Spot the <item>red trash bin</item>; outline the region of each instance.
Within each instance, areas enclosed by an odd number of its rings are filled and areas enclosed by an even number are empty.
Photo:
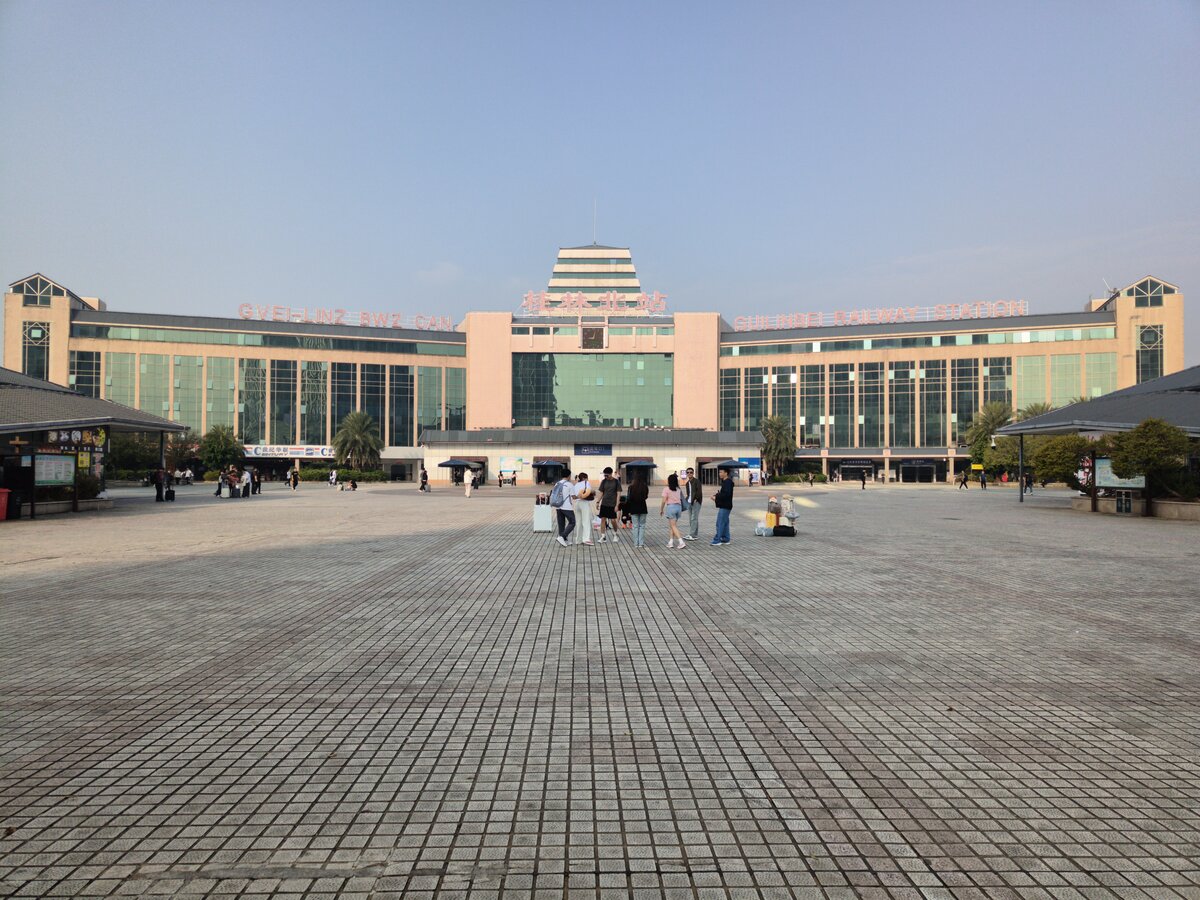
[[[0,521],[5,521],[7,518],[7,512],[8,498],[11,491],[8,489],[0,488]]]

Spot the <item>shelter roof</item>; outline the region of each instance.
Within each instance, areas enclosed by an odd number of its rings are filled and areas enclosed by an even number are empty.
[[[34,378],[12,370],[0,368],[0,433],[10,433],[56,429],[104,426],[119,432],[164,431],[178,432],[187,431],[187,426],[109,401],[84,396],[60,385]]]

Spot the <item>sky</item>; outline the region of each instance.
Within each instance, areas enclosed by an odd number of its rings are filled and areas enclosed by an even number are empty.
[[[524,292],[544,289],[558,247],[591,243],[600,243],[631,247],[643,288],[666,293],[671,308],[748,315],[1021,298],[1034,313],[1069,311],[1149,273],[1179,286],[1187,298],[1186,361],[1200,364],[1200,1],[972,3],[395,2],[211,2],[3,0],[0,4],[0,107],[8,124],[0,155],[0,274],[6,284],[39,270],[82,296],[100,296],[112,309],[233,316],[241,302],[460,316],[470,309],[517,309]]]

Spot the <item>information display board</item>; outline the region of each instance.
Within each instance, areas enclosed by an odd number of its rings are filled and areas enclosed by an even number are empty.
[[[34,464],[35,486],[44,486],[73,485],[75,478],[76,458],[74,454],[69,455],[36,454]]]
[[[1118,478],[1112,471],[1111,458],[1097,457],[1096,462],[1096,484],[1098,488],[1145,489],[1145,476],[1128,479]]]

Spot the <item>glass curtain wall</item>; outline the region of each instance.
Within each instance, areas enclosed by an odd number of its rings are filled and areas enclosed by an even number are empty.
[[[670,427],[673,422],[673,355],[653,353],[606,354],[564,353],[551,354],[515,353],[513,357],[512,386],[514,417],[519,426],[539,426],[544,416],[557,425],[584,427],[629,427],[635,425]]]
[[[796,368],[792,365],[783,367],[773,367],[771,376],[773,396],[772,400],[773,415],[782,417],[794,426],[797,424],[796,403],[797,390],[796,386],[797,382]]]
[[[44,380],[49,380],[50,325],[44,322],[25,322],[23,326],[22,343],[22,372],[27,375]]]
[[[270,442],[278,444],[291,444],[296,442],[297,364],[296,360],[270,360],[270,401],[271,413]]]
[[[1067,405],[1082,395],[1081,366],[1081,359],[1079,354],[1061,354],[1050,357],[1051,406],[1058,407]]]
[[[951,361],[951,439],[954,444],[964,443],[966,433],[980,406],[980,380],[979,361],[975,359],[956,359]]]
[[[69,355],[69,384],[76,392],[89,397],[100,398],[100,353],[96,351],[80,351],[70,350]]]
[[[744,370],[744,389],[745,429],[749,431],[760,429],[761,419],[768,415],[768,369],[764,367],[749,367]]]
[[[418,416],[418,432],[428,429],[439,430],[443,427],[442,418],[442,369],[438,367],[418,367],[418,392],[417,396]]]
[[[194,432],[201,432],[203,427],[204,359],[200,356],[174,356],[173,363],[174,395],[172,419],[186,425]]]
[[[1045,403],[1047,398],[1046,383],[1046,357],[1042,356],[1016,357],[1016,410],[1022,410],[1035,403]]]
[[[446,419],[446,430],[466,430],[466,369],[459,367],[447,367],[445,371]]]
[[[943,447],[947,446],[946,385],[946,364],[944,360],[927,360],[920,373],[921,407],[920,411],[921,445],[927,447]]]
[[[720,374],[720,430],[725,431],[741,431],[741,369],[721,369]]]
[[[220,425],[232,428],[235,426],[236,396],[235,359],[226,357],[207,357],[206,401],[207,429]]]
[[[389,379],[389,431],[387,440],[388,446],[415,446],[413,427],[414,423],[414,366],[390,366]]]
[[[996,403],[1001,403],[1011,408],[1013,399],[1012,390],[1012,357],[997,357],[984,359],[984,372],[985,404]]]
[[[1117,353],[1088,353],[1086,359],[1087,397],[1098,397],[1116,390],[1117,380]]]
[[[344,417],[358,408],[358,372],[356,363],[336,363],[331,363],[331,402],[332,432],[336,433]]]
[[[131,407],[135,407],[136,367],[136,355],[132,353],[118,353],[106,352],[105,357],[105,399]]]
[[[327,429],[328,362],[307,361],[302,363],[301,382],[300,429],[302,444],[323,445],[328,444]]]
[[[884,431],[884,364],[879,361],[859,364],[859,393],[858,403],[859,447],[883,447],[885,438]]]
[[[380,438],[387,434],[387,425],[385,417],[386,397],[386,366],[382,364],[361,364],[361,409],[368,414],[379,429]]]
[[[168,362],[169,356],[157,354],[141,354],[139,360],[139,396],[138,409],[166,418],[170,418],[170,386]]]
[[[893,362],[889,364],[889,447],[916,447],[916,401],[916,383],[914,362]]]
[[[244,443],[257,444],[266,442],[266,382],[267,376],[266,361],[262,359],[239,359],[238,410],[238,437]]]
[[[798,441],[801,446],[814,447],[824,446],[825,400],[825,368],[821,364],[800,366],[797,374],[799,394],[800,432]]]
[[[830,432],[830,446],[841,448],[854,446],[855,419],[854,414],[855,372],[853,364],[833,364],[829,367],[830,397],[830,412],[829,416]]]

